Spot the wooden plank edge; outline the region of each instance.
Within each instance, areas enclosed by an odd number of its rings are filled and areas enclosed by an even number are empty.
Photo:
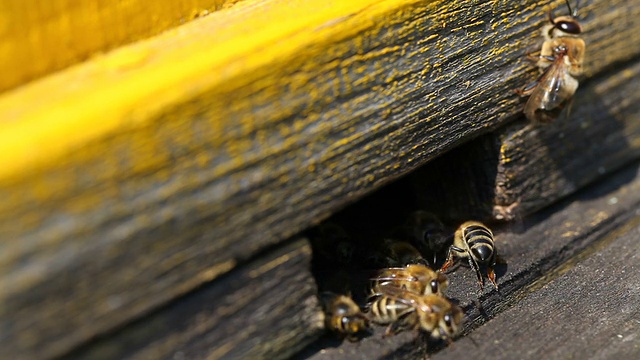
[[[324,317],[318,303],[315,281],[310,272],[311,249],[307,239],[297,239],[271,250],[247,264],[232,271],[223,277],[165,305],[134,321],[84,344],[57,358],[62,359],[153,359],[167,358],[200,359],[284,359],[322,335]],[[39,352],[35,358],[49,358],[50,354]],[[14,356],[19,353],[7,354]]]

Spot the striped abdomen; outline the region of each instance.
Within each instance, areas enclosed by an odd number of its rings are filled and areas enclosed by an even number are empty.
[[[487,264],[494,264],[495,262],[494,240],[492,232],[486,226],[479,224],[473,224],[464,228],[463,233],[463,238],[467,245],[471,255],[478,263]]]
[[[415,308],[407,304],[401,302],[391,297],[380,295],[370,305],[370,309],[372,316],[372,322],[379,324],[389,324],[394,322],[410,313],[415,312]]]

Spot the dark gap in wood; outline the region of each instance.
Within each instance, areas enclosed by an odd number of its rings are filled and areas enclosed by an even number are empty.
[[[464,308],[466,320],[465,327],[461,336],[467,336],[474,330],[508,308],[539,287],[553,280],[557,274],[557,270],[569,262],[582,257],[594,247],[607,240],[606,236],[627,223],[636,215],[632,212],[618,209],[615,214],[594,226],[582,224],[575,230],[579,233],[559,248],[551,251],[537,250],[528,255],[535,261],[506,279],[500,285],[500,292],[486,291],[479,295],[469,288],[462,290],[457,279],[453,280],[451,295]],[[362,354],[360,358],[395,359],[414,358],[439,352],[446,344],[430,341],[425,349],[425,342],[413,337],[391,340],[381,345],[379,339],[366,339],[365,343],[355,345],[339,341],[327,335],[295,356],[294,359],[349,359],[355,352]],[[634,181],[638,182],[637,171],[640,166],[640,162],[635,162],[610,173],[595,181],[584,191],[576,193],[554,204],[543,211],[519,220],[519,223],[504,223],[495,227],[496,232],[501,234],[522,233],[536,227],[552,229],[557,234],[567,219],[552,219],[552,217],[578,202],[588,201],[604,197],[615,196],[616,191]],[[339,219],[345,226],[349,226],[348,219],[362,218],[365,206],[358,203],[339,214],[333,220],[338,221],[338,216],[345,217]],[[394,203],[394,199],[391,195],[397,190],[395,183],[370,196],[369,204],[379,195],[381,204],[389,205]],[[340,266],[337,262],[333,262],[326,269],[334,269],[336,276],[353,276],[353,269],[349,272],[337,270]],[[521,240],[530,239],[530,235],[518,235],[520,251],[535,244]],[[387,209],[389,215],[394,214],[382,221],[380,229],[388,228],[389,217],[395,219],[400,216],[394,213],[394,209]],[[583,214],[570,211],[571,220],[590,221]],[[321,290],[327,281],[316,272],[316,279]],[[630,202],[632,208],[637,205],[640,198],[636,195]],[[371,338],[383,336],[378,327]],[[319,350],[338,348],[321,356]],[[359,288],[351,287],[351,291],[362,291],[361,283]],[[389,352],[371,355],[382,349]],[[376,347],[373,351],[367,347],[372,345]],[[512,258],[506,260],[514,262],[519,260]],[[375,211],[375,207],[369,207],[370,211]],[[548,245],[540,244],[544,250]],[[486,140],[478,139],[480,144]],[[467,281],[466,287],[473,282]],[[600,199],[600,203],[608,204]],[[353,216],[350,211],[356,211]],[[336,351],[343,349],[344,353]],[[351,228],[358,228],[352,224]],[[369,233],[376,233],[370,229]],[[470,278],[469,274],[463,276]]]
[[[379,253],[384,239],[408,240],[398,236],[398,228],[404,224],[410,213],[417,210],[424,210],[434,213],[443,221],[447,233],[451,234],[460,223],[484,214],[485,210],[477,211],[477,207],[490,208],[494,193],[481,194],[477,190],[494,189],[498,157],[493,136],[489,134],[477,137],[459,146],[403,177],[381,188],[338,212],[322,224],[304,232],[311,240],[313,252],[312,270],[320,292],[328,291],[351,295],[358,304],[364,307],[368,296],[369,279],[382,267],[375,258]],[[339,347],[342,343],[332,334],[328,333],[294,358],[307,358],[325,347]],[[473,187],[467,192],[451,193],[445,185],[452,182],[460,185],[481,182],[483,186]],[[347,237],[327,238],[326,227],[335,225],[342,229]],[[423,253],[424,258],[430,260],[436,254],[438,267],[444,262],[444,251],[437,254]],[[339,251],[344,250],[344,243],[348,243],[351,254],[346,257]],[[439,342],[430,341],[436,348]]]

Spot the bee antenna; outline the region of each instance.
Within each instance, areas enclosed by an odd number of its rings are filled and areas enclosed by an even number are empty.
[[[577,17],[577,10],[579,7],[580,0],[577,1],[576,3],[576,7],[574,10],[570,5],[569,0],[565,0],[565,2],[568,8],[570,15],[575,18]]]

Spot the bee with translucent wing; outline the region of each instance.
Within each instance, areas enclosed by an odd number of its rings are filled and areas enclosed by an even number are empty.
[[[417,264],[411,264],[404,267],[382,269],[375,278],[372,279],[372,291],[374,295],[384,293],[388,287],[393,287],[406,290],[418,294],[423,295],[434,294],[443,296],[448,286],[448,281],[446,276],[440,272],[434,271],[425,265]]]
[[[421,295],[397,288],[390,288],[383,293],[376,296],[370,304],[370,310],[372,322],[383,325],[388,325],[385,335],[395,334],[405,329],[423,330],[433,338],[446,340],[455,336],[459,331],[463,318],[463,313],[461,309],[442,296],[436,295]]]
[[[544,40],[540,53],[536,56],[530,56],[541,70],[542,74],[537,80],[516,91],[522,96],[529,96],[524,108],[524,113],[529,120],[536,122],[548,123],[557,118],[566,105],[569,104],[578,87],[578,82],[574,77],[582,74],[582,66],[585,54],[585,44],[583,39],[578,36],[582,33],[582,27],[576,18],[576,12],[572,10],[570,4],[566,1],[570,15],[554,18],[550,10],[549,17],[550,23],[542,28],[542,33]]]

